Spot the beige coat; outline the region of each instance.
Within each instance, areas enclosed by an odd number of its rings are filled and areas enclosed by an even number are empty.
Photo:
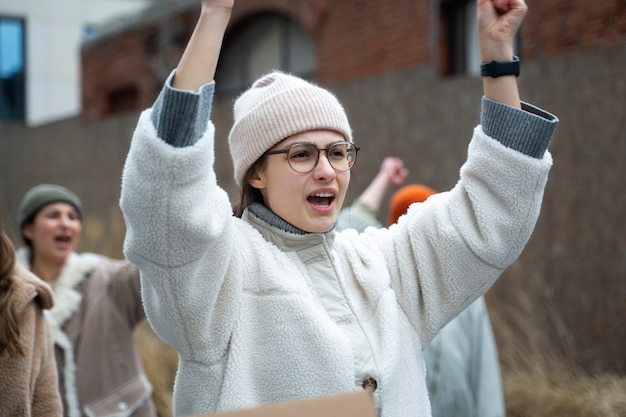
[[[57,371],[54,356],[54,346],[51,330],[44,316],[43,310],[53,307],[53,294],[50,286],[22,267],[16,264],[13,284],[14,296],[11,300],[19,306],[20,334],[21,341],[25,355],[11,356],[6,352],[0,356],[0,416],[25,417],[57,417],[62,415],[62,407],[58,389]]]
[[[73,253],[68,258],[56,282],[52,285],[56,302],[48,317],[52,326],[56,347],[56,361],[61,382],[59,386],[62,395],[65,411],[64,415],[70,417],[126,416],[141,417],[155,417],[156,412],[151,399],[152,388],[144,373],[133,340],[133,330],[145,317],[141,299],[139,270],[128,261],[119,261],[89,253]],[[18,251],[17,261],[27,265],[28,252],[23,248]]]

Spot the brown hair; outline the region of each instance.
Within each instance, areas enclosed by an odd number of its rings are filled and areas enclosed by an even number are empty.
[[[259,170],[263,170],[265,167],[266,159],[263,155],[249,168],[243,180],[239,203],[235,209],[235,217],[241,218],[244,211],[251,204],[256,202],[264,204],[264,200],[260,190],[250,185],[248,180]]]
[[[0,354],[6,352],[12,356],[22,355],[24,352],[20,340],[20,331],[18,321],[18,315],[17,306],[13,301],[14,286],[15,254],[15,247],[0,225]]]

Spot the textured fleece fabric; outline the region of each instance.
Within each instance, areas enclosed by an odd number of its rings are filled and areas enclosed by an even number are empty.
[[[19,265],[16,264],[13,275],[13,296],[10,302],[18,306],[19,316],[20,338],[24,351],[23,355],[11,356],[6,352],[0,356],[0,416],[23,417],[60,417],[62,413],[62,404],[58,389],[57,372],[54,355],[54,344],[51,331],[43,312],[53,306],[53,294],[49,285]]]
[[[426,379],[433,417],[502,417],[506,415],[497,347],[484,299],[480,297],[442,328],[428,345],[424,354],[427,372]],[[338,231],[350,228],[362,232],[368,227],[381,228],[381,224],[375,217],[375,212],[357,201],[356,204],[341,210],[336,227]]]
[[[509,148],[486,134],[481,125],[476,127],[458,183],[450,192],[441,193],[409,211],[397,224],[387,229],[369,229],[360,235],[354,230],[316,234],[297,234],[272,225],[277,222],[247,210],[241,219],[234,217],[227,193],[217,184],[214,168],[214,126],[209,122],[199,141],[185,136],[183,148],[169,145],[180,141],[158,136],[165,121],[186,112],[170,114],[165,98],[157,116],[149,109],[141,113],[124,169],[120,204],[127,224],[124,254],[142,270],[142,293],[148,318],[156,333],[177,349],[180,359],[175,388],[175,414],[179,416],[256,406],[261,404],[358,390],[352,339],[345,329],[358,329],[366,340],[376,368],[367,371],[377,382],[377,407],[380,416],[430,416],[422,351],[439,329],[480,296],[520,254],[536,222],[552,158],[547,151],[537,158]],[[513,119],[533,118],[523,139],[536,135],[547,144],[557,119],[512,109]],[[319,296],[321,286],[334,296],[333,304]],[[190,123],[198,125],[204,116],[197,113]]]

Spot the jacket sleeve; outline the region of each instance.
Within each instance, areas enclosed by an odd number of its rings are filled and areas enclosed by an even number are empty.
[[[372,244],[379,244],[390,269],[391,285],[403,310],[420,335],[424,347],[439,329],[490,288],[503,271],[519,256],[531,235],[539,214],[544,190],[552,163],[551,155],[546,149],[558,121],[555,117],[525,104],[525,111],[483,101],[483,120],[487,120],[492,137],[486,133],[481,124],[477,126],[469,146],[467,160],[461,168],[459,181],[452,190],[431,196],[426,202],[412,205],[396,225],[390,226],[388,234],[373,232]]]
[[[151,120],[160,138],[167,143],[177,147],[183,147],[193,145],[203,136],[209,123],[215,84],[212,82],[201,87],[199,93],[174,89],[171,84],[176,71],[172,71],[164,85],[152,108],[151,115]]]
[[[195,129],[181,133],[175,127],[155,126],[154,119],[172,121],[180,111],[180,102],[169,97],[169,93],[184,94],[180,92],[169,91],[160,108],[148,109],[141,114],[133,137],[123,172],[120,204],[127,227],[124,248],[125,257],[141,269],[141,289],[147,316],[156,333],[183,356],[193,360],[216,361],[226,347],[230,326],[241,292],[233,290],[242,274],[232,268],[230,260],[241,252],[233,247],[242,222],[234,217],[227,193],[218,186],[214,169],[214,125],[208,121],[199,139],[193,137]],[[215,356],[198,358],[212,351]],[[161,113],[157,118],[153,114],[154,110]],[[172,143],[168,140],[160,135],[168,135]],[[195,119],[192,123],[203,123]]]

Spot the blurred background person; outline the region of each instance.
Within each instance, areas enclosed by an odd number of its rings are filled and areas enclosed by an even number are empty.
[[[75,253],[82,231],[83,208],[79,197],[67,188],[51,184],[41,184],[29,190],[23,197],[18,214],[18,223],[25,246],[17,251],[17,261],[52,286],[56,301],[48,316],[54,334],[56,359],[60,380],[59,387],[66,417],[110,415],[141,417],[156,417],[156,412],[151,397],[152,387],[145,375],[133,341],[133,330],[145,317],[141,300],[139,271],[133,264],[90,253]]]
[[[44,316],[44,310],[51,308],[54,304],[52,291],[50,286],[25,269],[16,264],[14,247],[0,221],[0,415],[15,417],[58,417],[62,415],[62,407],[58,387],[57,370],[54,357],[54,345],[51,330]]]
[[[379,228],[384,226],[378,220],[379,210],[386,194],[392,187],[396,187],[402,185],[410,172],[404,166],[403,161],[399,158],[388,156],[383,159],[378,173],[361,194],[354,200],[350,206],[342,208],[338,217],[336,226],[338,230],[350,228],[355,229],[361,232],[367,227],[371,226]]]

